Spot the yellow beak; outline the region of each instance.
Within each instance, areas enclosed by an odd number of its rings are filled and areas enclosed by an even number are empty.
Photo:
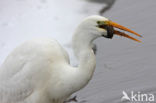
[[[109,21],[104,22],[108,25],[112,26],[117,28],[131,33],[137,36],[142,37],[141,35],[123,26],[114,22],[110,21]],[[123,32],[117,31],[119,30],[114,30],[114,34],[125,37],[138,42],[142,42],[141,41],[135,38],[130,36],[127,34]]]

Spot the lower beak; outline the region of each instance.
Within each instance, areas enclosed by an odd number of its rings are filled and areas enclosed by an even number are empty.
[[[131,33],[139,37],[143,37],[141,35],[125,27],[121,25],[111,21],[107,21],[106,24],[112,26],[121,30],[123,30]],[[127,34],[123,32],[117,31],[119,30],[114,30],[114,34],[125,37],[138,42],[142,42],[141,41],[135,38],[130,36]]]

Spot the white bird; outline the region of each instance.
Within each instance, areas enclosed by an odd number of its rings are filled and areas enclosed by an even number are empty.
[[[27,41],[13,50],[13,51],[6,59],[0,68],[0,103],[62,103],[68,99],[73,93],[81,89],[86,86],[90,79],[91,79],[94,72],[96,63],[95,56],[92,49],[92,43],[96,38],[101,37],[112,38],[114,33],[115,34],[126,37],[136,41],[141,42],[141,41],[134,38],[122,32],[115,30],[114,27],[130,32],[136,35],[141,37],[142,36],[127,28],[115,23],[104,17],[98,16],[90,16],[83,20],[77,28],[73,36],[72,41],[73,50],[78,60],[78,66],[73,68],[70,64],[70,61],[67,53],[56,40],[47,38],[43,39],[35,39]]]

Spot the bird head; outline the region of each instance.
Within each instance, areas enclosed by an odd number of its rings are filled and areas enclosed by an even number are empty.
[[[122,36],[138,42],[142,42],[141,41],[123,32],[124,31],[131,33],[137,36],[142,37],[141,35],[123,26],[108,19],[104,17],[100,16],[96,16],[98,15],[94,16],[91,16],[85,19],[80,25],[81,30],[88,32],[89,33],[85,33],[89,35],[86,37],[92,37],[94,39],[97,37],[102,37],[100,36],[107,38],[111,38],[109,39],[113,38],[114,35]],[[91,35],[93,36],[90,36]]]

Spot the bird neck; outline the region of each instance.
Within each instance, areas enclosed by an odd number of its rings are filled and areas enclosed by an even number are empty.
[[[83,48],[79,53],[79,61],[78,70],[79,68],[80,72],[85,73],[86,77],[87,75],[87,78],[88,82],[91,78],[94,72],[96,64],[95,56],[93,51],[91,47],[92,46],[90,46]]]
[[[95,38],[91,37],[85,37],[86,34],[78,32],[79,33],[76,33],[73,37],[73,48],[76,58],[77,56],[78,62],[78,68],[81,74],[85,74],[82,76],[85,76],[87,83],[90,80],[94,72],[96,64],[95,56],[93,51],[92,48],[92,43]]]

